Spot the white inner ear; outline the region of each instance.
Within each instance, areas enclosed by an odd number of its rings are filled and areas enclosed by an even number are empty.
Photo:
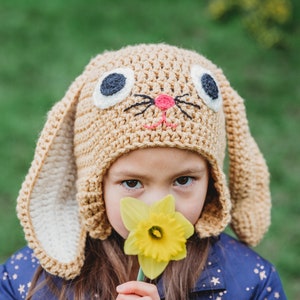
[[[60,129],[52,145],[40,171],[32,192],[30,204],[30,217],[38,240],[48,255],[63,263],[68,263],[74,260],[77,254],[81,230],[78,205],[76,199],[76,189],[75,184],[76,180],[75,163],[73,152],[73,129],[66,121]]]

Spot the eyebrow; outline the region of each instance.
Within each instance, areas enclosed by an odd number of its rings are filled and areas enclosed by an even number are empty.
[[[209,170],[203,166],[204,167],[195,168],[191,168],[183,169],[180,171],[174,174],[174,177],[183,176],[185,174],[189,175],[193,175],[205,173],[205,172]]]
[[[120,177],[137,178],[146,179],[150,176],[144,174],[143,172],[127,170],[120,170],[122,171],[110,172],[108,174],[109,176],[116,177]],[[204,165],[203,167],[195,168],[189,168],[183,169],[173,174],[171,174],[174,178],[187,175],[196,175],[205,173],[207,169],[206,169]]]
[[[124,170],[120,170],[122,171],[108,172],[107,175],[110,176],[111,176],[115,178],[123,177],[134,178],[146,178],[149,176],[144,176],[146,175],[141,172],[139,172]]]

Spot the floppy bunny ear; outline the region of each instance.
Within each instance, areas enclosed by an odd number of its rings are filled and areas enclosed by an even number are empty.
[[[25,235],[29,245],[33,250],[43,268],[50,273],[68,279],[76,277],[79,273],[84,261],[84,250],[86,233],[81,224],[78,205],[76,198],[76,170],[73,149],[73,128],[76,108],[84,77],[80,76],[73,83],[62,100],[56,104],[50,112],[37,144],[33,162],[20,191],[17,203],[18,216],[24,229]]]
[[[244,103],[243,99],[228,84],[223,97],[226,120],[226,127],[228,143],[229,161],[229,173],[230,189],[232,204],[232,227],[239,239],[250,245],[257,245],[267,230],[270,224],[270,214],[271,204],[269,186],[269,172],[265,161],[256,143],[251,135],[247,121]]]

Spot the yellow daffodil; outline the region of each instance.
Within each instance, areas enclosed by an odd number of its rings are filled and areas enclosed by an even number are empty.
[[[129,235],[125,242],[124,249],[125,253],[129,255],[138,255],[139,264],[144,273],[148,278],[153,279],[160,275],[164,270],[170,260],[179,260],[186,257],[186,241],[194,233],[194,226],[180,213],[175,211],[175,201],[173,195],[168,195],[161,200],[154,203],[153,205],[149,206],[140,200],[128,197],[121,199],[121,215],[124,225],[129,231]]]

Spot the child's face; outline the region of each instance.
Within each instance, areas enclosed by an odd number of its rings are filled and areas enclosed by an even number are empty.
[[[104,179],[104,196],[108,218],[112,226],[123,238],[127,238],[128,232],[122,222],[120,214],[120,199],[128,196],[137,198],[146,203],[150,204],[161,199],[168,194],[172,194],[175,198],[176,202],[176,210],[180,212],[193,224],[195,224],[201,213],[206,196],[208,186],[209,174],[206,160],[194,152],[172,148],[149,148],[136,150],[122,156],[111,166]]]

